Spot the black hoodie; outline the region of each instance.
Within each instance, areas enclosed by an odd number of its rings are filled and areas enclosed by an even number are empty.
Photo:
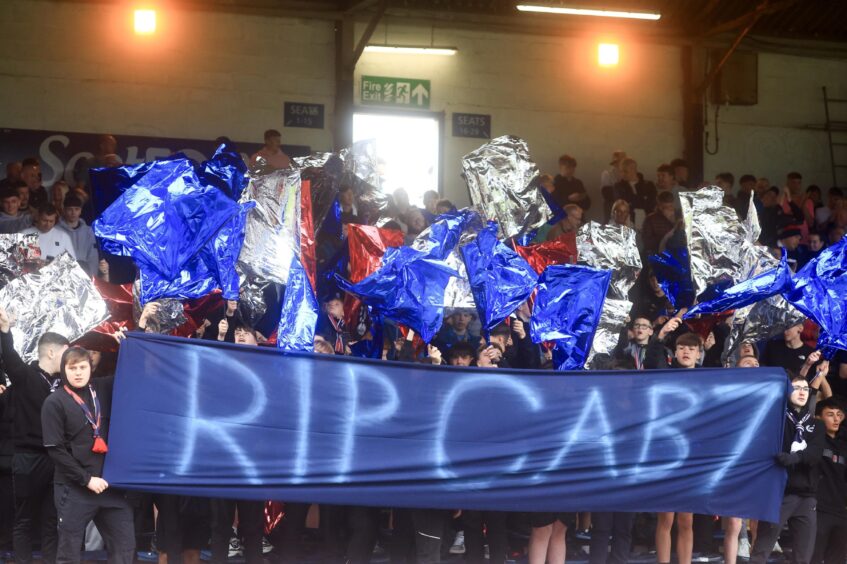
[[[804,439],[807,445],[805,449],[793,454],[797,455],[786,467],[788,474],[788,478],[785,490],[785,494],[797,495],[803,497],[811,497],[816,495],[819,478],[819,467],[823,453],[825,433],[823,423],[812,416],[804,423]],[[795,434],[795,425],[786,417],[783,441],[783,452],[790,453]],[[800,412],[794,412],[799,419],[809,412],[805,406]]]
[[[58,384],[58,378],[45,372],[38,367],[37,363],[25,364],[14,349],[12,334],[0,332],[0,341],[5,369],[11,382],[13,419],[12,426],[13,442],[15,452],[28,452],[45,453],[42,437],[41,414],[42,405],[51,392],[51,387],[54,383]]]
[[[826,435],[822,458],[819,468],[820,477],[817,494],[817,510],[847,519],[847,443],[837,438],[833,438]]]

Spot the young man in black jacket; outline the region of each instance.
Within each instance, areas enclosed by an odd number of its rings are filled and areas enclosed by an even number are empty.
[[[820,477],[817,493],[817,530],[812,563],[843,563],[847,558],[847,443],[837,437],[840,428],[845,416],[844,407],[834,398],[828,398],[818,403],[815,410],[816,416],[824,425],[826,436],[820,467]]]
[[[132,509],[122,492],[112,489],[101,476],[107,447],[113,382],[112,377],[91,379],[91,364],[88,351],[78,347],[66,349],[61,358],[61,386],[45,400],[41,415],[44,445],[55,465],[54,494],[58,518],[58,547],[56,563],[78,564],[81,559],[81,550],[87,523],[93,520],[105,541],[111,564],[133,564],[135,538]]]
[[[12,475],[15,505],[13,540],[16,562],[25,563],[32,561],[34,530],[36,523],[40,523],[41,547],[44,561],[51,562],[55,561],[57,540],[56,527],[56,511],[53,500],[53,464],[43,445],[41,418],[42,405],[59,384],[58,374],[60,357],[70,342],[64,337],[55,333],[44,333],[38,343],[38,361],[28,365],[24,363],[14,348],[10,319],[6,311],[0,308],[0,343],[5,370],[10,381],[13,437]]]
[[[788,478],[781,507],[779,524],[760,521],[756,540],[750,560],[750,564],[765,564],[783,528],[788,523],[792,539],[792,560],[794,564],[807,564],[811,560],[816,532],[816,498],[819,466],[824,448],[824,432],[822,423],[815,419],[808,409],[810,387],[805,378],[795,374],[791,380],[792,389],[786,414],[783,441],[783,452],[778,453],[777,462],[787,470]]]

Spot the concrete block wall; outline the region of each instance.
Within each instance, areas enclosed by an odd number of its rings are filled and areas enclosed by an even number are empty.
[[[803,174],[805,185],[817,184],[825,191],[832,183],[828,140],[825,131],[812,129],[808,125],[822,125],[825,119],[822,86],[827,86],[829,96],[847,99],[847,61],[815,59],[778,54],[763,53],[758,56],[758,104],[754,106],[722,106],[719,115],[718,130],[720,142],[717,155],[705,155],[705,171],[708,176],[727,170],[739,176],[746,173],[768,178],[773,185],[784,186],[786,173],[796,170]],[[847,121],[847,105],[841,105],[836,116]],[[842,169],[841,186],[847,185],[847,169]],[[714,130],[710,125],[710,146],[714,144]],[[714,114],[714,105],[709,108],[710,124]],[[847,152],[842,160],[847,164]]]

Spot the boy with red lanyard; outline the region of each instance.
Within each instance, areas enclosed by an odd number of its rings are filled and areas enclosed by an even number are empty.
[[[135,539],[132,510],[123,493],[110,488],[109,484],[101,478],[107,446],[113,378],[91,379],[91,363],[88,350],[73,346],[65,351],[61,359],[60,370],[62,385],[44,401],[41,414],[44,445],[55,465],[54,496],[58,517],[58,540],[57,563],[80,563],[80,552],[87,523],[92,520],[104,538],[111,563],[132,564]]]

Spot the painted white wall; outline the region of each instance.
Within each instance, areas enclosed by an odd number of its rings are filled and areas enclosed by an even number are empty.
[[[5,0],[0,3],[4,32],[0,37],[0,127],[44,129],[210,139],[223,134],[241,141],[260,141],[262,131],[271,126],[282,130],[286,142],[324,150],[332,146],[334,75],[333,22],[171,10],[159,16],[159,30],[154,37],[138,38],[131,31],[131,15],[126,7],[30,0]],[[356,71],[356,98],[361,74],[431,79],[432,85],[431,111],[444,113],[444,195],[460,205],[468,202],[467,191],[459,176],[461,157],[482,144],[480,140],[452,137],[450,123],[452,111],[492,114],[492,135],[514,134],[525,138],[542,172],[556,173],[557,157],[567,151],[579,161],[578,173],[599,203],[599,176],[614,149],[626,149],[650,180],[657,165],[682,154],[681,58],[677,47],[636,44],[621,41],[621,64],[615,69],[600,69],[596,63],[597,35],[560,38],[391,25],[377,28],[373,41],[429,43],[457,46],[459,53],[453,57],[363,54]],[[847,63],[763,54],[759,61],[759,106],[721,110],[721,152],[705,160],[707,176],[723,170],[769,176],[776,184],[788,170],[799,169],[809,181],[829,186],[828,151],[824,134],[797,128],[824,119],[819,86],[829,83],[834,95],[847,98]],[[317,102],[326,105],[326,129],[282,128],[283,101]]]
[[[458,53],[452,57],[365,53],[360,60],[356,72],[357,102],[362,75],[394,76],[429,79],[432,85],[431,111],[445,112],[444,193],[457,204],[468,203],[467,191],[459,175],[461,157],[480,146],[484,141],[451,136],[451,116],[453,112],[492,114],[492,136],[512,134],[525,138],[541,171],[556,174],[558,157],[567,152],[578,160],[577,174],[596,198],[592,212],[599,214],[599,180],[601,171],[608,166],[612,151],[621,147],[638,160],[647,177],[653,179],[656,166],[682,154],[682,78],[678,48],[622,43],[620,66],[602,70],[596,63],[596,46],[600,37],[552,38],[458,30],[406,28],[390,25],[387,31],[380,25],[372,38],[373,43],[430,44],[458,47]]]
[[[832,183],[829,148],[827,134],[821,130],[809,129],[809,125],[822,125],[825,120],[822,86],[827,86],[829,96],[847,100],[847,61],[825,60],[765,53],[758,56],[758,104],[754,106],[721,106],[719,115],[718,130],[720,141],[717,155],[705,155],[704,169],[708,179],[725,170],[733,172],[737,177],[746,173],[768,178],[772,185],[784,186],[786,173],[796,170],[803,174],[804,184],[817,184],[825,191]],[[710,132],[710,149],[714,150],[713,114],[714,106],[709,108]],[[847,104],[842,104],[832,117],[847,121]],[[847,184],[847,169],[843,169],[839,177],[842,186]],[[842,149],[842,162],[847,165],[847,151]],[[841,139],[847,142],[847,134]]]
[[[0,21],[4,22],[0,46],[0,127],[26,128],[209,139],[224,135],[236,140],[261,142],[263,130],[273,127],[282,130],[283,101],[305,101],[326,104],[327,124],[332,120],[334,92],[334,35],[331,23],[228,14],[169,10],[158,17],[159,31],[152,37],[136,37],[132,31],[131,13],[124,2],[112,6],[29,0],[3,0],[0,4]],[[323,149],[332,146],[330,130],[297,129],[283,132],[287,142]]]

